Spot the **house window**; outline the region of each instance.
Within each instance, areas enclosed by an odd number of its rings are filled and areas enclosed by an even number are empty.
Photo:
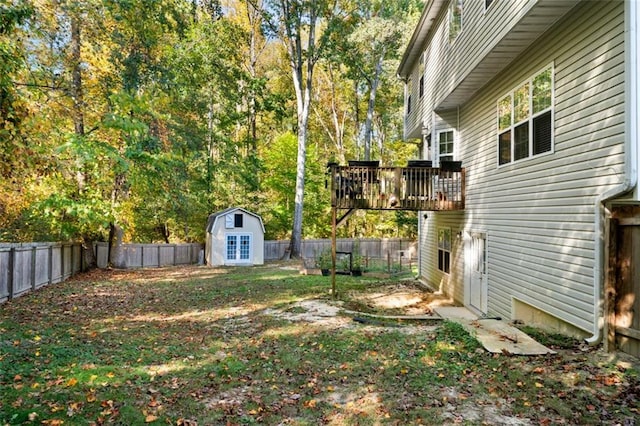
[[[451,245],[451,228],[438,228],[438,270],[445,273],[450,273]]]
[[[449,28],[449,41],[452,42],[456,39],[458,35],[462,30],[463,0],[452,0],[449,6],[448,14]]]
[[[493,2],[493,0],[485,0],[485,10],[488,9]]]
[[[407,114],[409,114],[411,113],[411,109],[412,99],[411,95],[408,96],[407,105]]]
[[[235,214],[234,217],[234,227],[238,228],[242,228],[243,226],[243,214]]]
[[[513,90],[497,102],[498,149],[498,164],[503,165],[553,151],[553,67],[550,65]]]
[[[445,161],[454,161],[454,131],[450,129],[438,132],[438,157],[440,162]]]
[[[424,94],[424,84],[425,62],[425,57],[426,53],[423,53],[420,57],[420,62],[418,70],[419,72],[420,77],[419,82],[419,97],[422,98]]]

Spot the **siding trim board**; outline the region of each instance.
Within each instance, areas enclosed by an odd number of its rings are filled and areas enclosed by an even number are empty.
[[[442,227],[450,227],[452,236],[481,228],[487,236],[488,314],[512,318],[521,312],[523,305],[552,317],[598,342],[600,336],[603,240],[605,216],[612,199],[636,187],[636,165],[640,157],[638,150],[638,31],[640,5],[632,0],[604,2],[568,0],[515,0],[511,2],[495,2],[486,11],[481,2],[465,3],[463,30],[449,47],[445,14],[428,9],[443,6],[443,2],[428,1],[423,17],[429,14],[434,19],[428,22],[421,20],[399,68],[398,74],[415,78],[416,64],[410,64],[414,52],[429,52],[424,55],[424,92],[418,114],[405,118],[405,135],[414,136],[427,122],[434,147],[439,131],[454,128],[457,160],[462,160],[467,172],[465,211],[453,214],[432,212],[420,220],[420,276],[435,288],[462,302],[469,300],[465,292],[464,241],[452,237],[450,275],[437,271],[437,232]],[[533,155],[498,166],[497,102],[552,63],[552,151]],[[638,204],[639,190],[630,202]]]

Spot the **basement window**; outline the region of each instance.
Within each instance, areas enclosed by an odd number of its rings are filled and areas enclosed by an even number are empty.
[[[450,274],[451,245],[451,228],[438,228],[438,270],[445,273]]]

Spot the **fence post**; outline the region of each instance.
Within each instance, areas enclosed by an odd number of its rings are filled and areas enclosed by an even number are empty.
[[[140,247],[141,257],[141,268],[144,268],[144,247],[141,243]]]
[[[70,246],[70,266],[69,277],[73,276],[74,274],[74,262],[75,258],[74,251],[74,246],[72,243]]]
[[[9,251],[8,272],[8,299],[12,301],[14,294],[14,277],[15,255],[15,247],[11,247]]]
[[[173,249],[173,266],[176,266],[177,264],[177,244],[174,244]]]
[[[61,266],[60,271],[61,269],[61,274],[60,278],[61,282],[64,281],[65,272],[64,271],[64,245],[63,242],[60,246],[60,252]]]
[[[51,243],[48,248],[48,285],[51,285],[53,280],[53,246]]]
[[[157,250],[157,267],[160,268],[161,261],[160,246],[161,245],[158,245],[156,246]]]
[[[31,270],[31,287],[32,291],[35,291],[36,287],[36,261],[37,245],[32,248]]]

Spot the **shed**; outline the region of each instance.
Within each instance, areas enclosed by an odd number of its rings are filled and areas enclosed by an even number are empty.
[[[206,230],[206,242],[205,253],[206,263],[211,266],[234,265],[262,265],[264,261],[264,225],[260,216],[242,208],[233,207],[211,214],[208,219]]]

